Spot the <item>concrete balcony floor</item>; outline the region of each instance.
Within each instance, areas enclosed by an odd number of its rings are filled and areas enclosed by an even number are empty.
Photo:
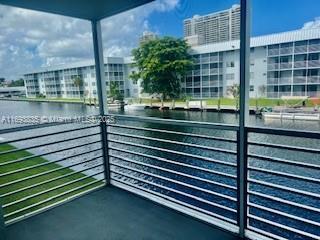
[[[150,240],[203,240],[207,239],[214,240],[234,240],[239,238],[231,234],[162,206],[123,190],[113,187],[106,187],[67,203],[27,219],[11,225],[7,227],[7,240],[33,240],[37,239],[46,240]]]

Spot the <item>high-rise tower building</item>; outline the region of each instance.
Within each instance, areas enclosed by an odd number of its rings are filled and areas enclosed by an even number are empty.
[[[229,9],[203,16],[196,15],[192,18],[184,20],[184,37],[191,46],[204,45],[206,44],[222,42],[234,40],[238,40],[240,37],[240,5],[234,5]]]

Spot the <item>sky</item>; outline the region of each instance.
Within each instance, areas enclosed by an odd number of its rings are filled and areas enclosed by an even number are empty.
[[[10,7],[0,5],[0,77],[4,77],[8,80],[17,79],[24,73],[30,72],[49,65],[58,65],[81,60],[93,59],[91,24],[87,21],[50,14]],[[104,56],[129,56],[132,49],[137,46],[139,37],[145,31],[152,31],[161,36],[167,35],[178,37],[183,37],[183,20],[196,15],[202,15],[230,8],[233,4],[237,4],[240,0],[158,0],[149,4],[109,18],[102,21]],[[252,0],[252,36],[256,36],[304,28],[319,27],[320,32],[320,0]]]

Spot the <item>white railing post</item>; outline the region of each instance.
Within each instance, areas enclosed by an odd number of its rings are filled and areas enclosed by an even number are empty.
[[[94,51],[95,66],[96,78],[96,82],[98,97],[100,117],[101,139],[103,151],[104,170],[106,183],[109,184],[110,180],[109,157],[108,148],[108,144],[107,127],[104,116],[108,113],[107,104],[107,97],[106,86],[105,75],[104,64],[103,49],[101,29],[101,21],[91,21],[92,25],[92,32]]]
[[[248,172],[247,167],[247,150],[248,135],[246,127],[249,116],[249,99],[250,59],[250,30],[251,0],[241,0],[240,30],[240,99],[240,105],[239,130],[237,139],[238,162],[238,214],[239,234],[241,238],[245,238],[245,230],[247,226],[247,176]]]

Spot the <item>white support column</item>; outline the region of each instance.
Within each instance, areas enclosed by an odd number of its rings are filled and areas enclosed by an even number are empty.
[[[247,151],[248,135],[246,127],[249,116],[249,99],[250,77],[250,31],[251,23],[250,25],[251,11],[251,0],[241,0],[240,35],[240,105],[239,103],[240,111],[239,123],[238,142],[238,205],[238,222],[240,231],[239,233],[241,238],[245,238],[245,230],[247,226],[247,176],[248,172],[247,165],[248,164],[247,157]]]
[[[107,97],[106,86],[105,75],[104,64],[103,49],[101,29],[101,25],[100,21],[91,21],[92,25],[92,31],[94,51],[95,64],[96,78],[97,94],[98,92],[99,110],[101,119],[105,119],[105,115],[108,113],[107,104]],[[109,184],[110,180],[109,156],[108,149],[108,144],[107,127],[106,122],[101,121],[100,123],[101,133],[101,137],[103,156],[105,178],[106,184]]]

